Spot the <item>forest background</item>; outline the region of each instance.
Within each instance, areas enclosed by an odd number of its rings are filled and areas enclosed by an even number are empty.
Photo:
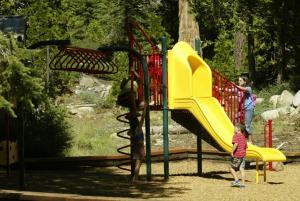
[[[13,34],[0,33],[0,108],[2,113],[0,121],[2,130],[6,129],[5,119],[7,115],[11,117],[10,128],[12,140],[17,139],[22,127],[25,138],[25,155],[38,157],[62,156],[70,145],[71,137],[70,128],[65,109],[54,104],[57,97],[65,94],[74,83],[78,82],[79,73],[72,73],[51,71],[48,81],[46,66],[46,49],[28,50],[28,46],[40,41],[56,39],[69,39],[75,47],[94,48],[116,44],[128,45],[127,25],[131,20],[139,23],[153,40],[158,43],[163,35],[168,37],[168,50],[179,40],[179,4],[181,0],[149,0],[38,0],[0,0],[0,15],[10,16],[21,15],[27,18],[26,36],[24,41],[18,41],[14,39]],[[293,91],[299,90],[300,82],[300,57],[299,53],[300,41],[300,9],[296,0],[189,0],[190,13],[198,23],[204,60],[212,67],[219,70],[228,77],[233,79],[242,74],[248,75],[253,82],[256,90],[262,90],[271,86],[283,84]],[[113,81],[113,87],[109,98],[101,106],[107,108],[113,108],[120,81],[127,76],[128,66],[128,59],[125,53],[114,54],[114,59],[119,68],[119,72],[112,76],[98,76],[104,79]],[[1,140],[5,138],[5,134],[0,136]],[[58,50],[51,48],[52,53]]]

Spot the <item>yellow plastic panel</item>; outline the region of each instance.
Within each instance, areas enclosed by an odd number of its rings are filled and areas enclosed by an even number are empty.
[[[212,95],[212,77],[211,70],[201,58],[196,54],[188,57],[189,64],[192,71],[192,96],[195,97],[211,97]]]
[[[178,42],[173,48],[173,49],[168,51],[168,85],[173,87],[169,87],[169,96],[170,108],[172,108],[172,99],[188,97],[211,97],[212,93],[212,80],[211,71],[207,64],[197,55],[197,52],[192,49],[191,46],[184,42]]]

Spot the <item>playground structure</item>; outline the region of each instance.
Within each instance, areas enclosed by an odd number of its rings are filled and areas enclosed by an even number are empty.
[[[198,54],[199,50],[195,52],[187,43],[179,42],[171,49],[166,56],[166,47],[165,40],[162,41],[162,54],[157,54],[157,48],[155,48],[145,33],[142,32],[151,45],[153,52],[147,57],[152,59],[148,59],[148,66],[149,78],[152,82],[149,87],[160,98],[153,100],[155,106],[152,110],[163,108],[164,164],[165,178],[168,178],[168,119],[168,111],[171,111],[172,119],[197,135],[198,153],[198,174],[202,174],[201,153],[201,140],[204,140],[216,148],[230,153],[232,149],[232,140],[234,124],[238,122],[244,122],[243,105],[239,103],[244,101],[243,92],[233,83],[218,72],[211,69],[202,59]],[[246,156],[248,158],[256,160],[256,181],[259,182],[259,171],[258,164],[260,160],[264,162],[264,180],[266,180],[266,163],[270,161],[270,169],[272,169],[271,161],[285,161],[286,159],[283,153],[276,149],[270,147],[264,148],[249,144],[248,145]],[[150,141],[147,137],[150,138],[149,133],[146,132],[147,159],[147,176],[149,179],[151,174],[150,147]],[[140,46],[131,34],[130,40],[131,47],[134,48],[133,44],[137,44],[138,48]],[[143,96],[139,89],[139,98]],[[153,74],[163,75],[156,77]],[[195,47],[201,47],[196,44]],[[147,132],[147,121],[146,123],[146,130]],[[139,48],[140,53],[142,48]],[[141,78],[144,75],[140,74]],[[168,98],[168,105],[166,100]]]
[[[150,132],[150,119],[149,110],[163,111],[163,130],[164,152],[164,175],[166,179],[169,178],[168,151],[168,111],[170,111],[173,119],[197,135],[198,151],[198,174],[202,175],[201,158],[201,140],[204,140],[218,149],[230,152],[232,148],[233,125],[237,122],[243,122],[243,115],[238,115],[239,100],[238,99],[239,89],[231,82],[219,73],[212,70],[192,48],[187,44],[183,42],[178,42],[173,48],[167,52],[166,45],[166,39],[162,38],[162,50],[160,51],[139,25],[133,23],[130,28],[130,47],[117,46],[111,47],[101,47],[95,50],[73,47],[66,45],[59,46],[59,51],[50,62],[50,69],[57,70],[74,71],[95,74],[112,74],[117,72],[118,68],[116,64],[111,60],[112,53],[116,51],[125,51],[129,53],[129,74],[131,78],[131,91],[133,88],[133,83],[136,78],[133,72],[138,72],[141,81],[138,87],[138,99],[148,102],[153,102],[147,109],[145,121],[146,133],[146,152],[147,178],[151,180],[151,155]],[[264,162],[279,161],[285,161],[286,157],[278,150],[271,148],[263,148],[248,144],[247,157],[255,159],[257,164],[260,160]],[[149,55],[144,55],[142,47],[134,36],[133,28],[139,30],[151,45],[152,51]],[[126,129],[118,132],[118,136],[131,140],[131,139],[125,135],[129,129]],[[117,116],[117,120],[128,123],[124,118],[127,113]],[[130,148],[131,144],[119,148],[120,153],[130,155],[130,153],[121,151],[125,148]],[[257,166],[257,182],[259,178],[258,165]]]

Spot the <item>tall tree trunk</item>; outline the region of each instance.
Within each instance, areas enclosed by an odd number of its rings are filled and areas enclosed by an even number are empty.
[[[255,83],[256,66],[255,62],[254,49],[254,37],[252,29],[253,25],[253,7],[254,5],[250,2],[248,2],[248,11],[249,9],[248,18],[248,31],[247,35],[248,47],[248,71],[250,80],[254,82]]]
[[[248,68],[249,76],[250,80],[255,82],[255,77],[256,69],[254,53],[254,38],[253,33],[252,31],[248,31],[247,40],[248,38],[248,62],[249,70]]]
[[[188,43],[193,47],[195,48],[194,46],[194,42],[195,38],[199,38],[200,37],[199,30],[199,26],[194,17],[190,12],[189,3],[188,5],[188,0],[179,0],[179,41],[184,41]]]
[[[242,67],[243,59],[243,48],[245,44],[245,35],[239,31],[235,33],[234,40],[234,46],[235,44],[234,50],[234,54],[235,66],[238,70],[239,69]]]
[[[278,29],[279,35],[279,42],[280,48],[279,55],[280,55],[278,68],[277,81],[276,79],[277,84],[280,84],[285,79],[286,73],[287,60],[286,47],[286,36],[285,31],[287,30],[286,25],[287,24],[286,13],[287,11],[286,6],[284,1],[279,1],[277,5],[279,6],[277,7],[279,16],[278,15],[279,20],[278,25],[279,25]]]

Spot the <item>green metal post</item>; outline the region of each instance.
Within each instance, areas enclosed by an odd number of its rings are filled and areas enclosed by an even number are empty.
[[[19,171],[19,190],[25,190],[25,170],[24,153],[24,142],[25,124],[25,111],[23,107],[22,112],[21,118],[19,121],[19,133],[18,138],[19,136],[18,145],[18,149]]]
[[[199,56],[203,57],[202,53],[201,44],[201,39],[200,38],[196,38],[195,41],[195,49],[197,52]]]
[[[198,134],[197,135],[197,171],[198,171],[197,173],[199,176],[202,175],[202,145],[201,134],[202,133],[205,131],[201,128],[201,133],[200,133]],[[196,38],[195,41],[195,50],[197,51],[198,55],[202,56],[201,55],[201,42],[199,38]]]
[[[151,167],[151,148],[150,129],[150,114],[149,105],[148,103],[146,110],[145,120],[146,138],[146,162],[147,180],[150,181],[151,179],[152,174]],[[148,84],[149,80],[148,71],[148,66],[146,61],[143,57],[141,58],[143,67],[144,75],[144,97],[146,102],[149,103],[149,89]]]
[[[166,41],[166,37],[162,37],[162,73],[163,101],[163,132],[164,160],[164,177],[165,179],[169,179],[169,147],[168,128],[168,112],[167,93],[167,61],[166,59],[167,55]]]

